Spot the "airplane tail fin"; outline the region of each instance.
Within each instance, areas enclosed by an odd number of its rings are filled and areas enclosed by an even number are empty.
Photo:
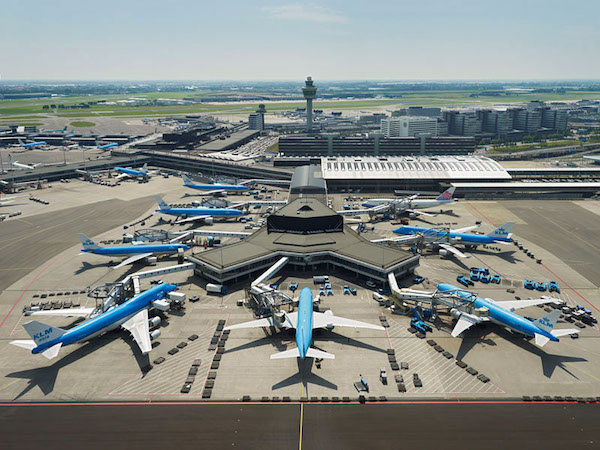
[[[456,189],[455,187],[451,187],[439,195],[439,196],[435,199],[439,201],[447,200],[451,200]]]
[[[181,175],[184,183],[184,186],[187,186],[192,184],[191,180],[184,174]]]
[[[147,167],[147,163],[146,163],[142,166],[141,170],[142,172],[147,173],[148,169]]]
[[[45,342],[49,342],[53,340],[58,338],[66,333],[66,331],[60,328],[51,326],[38,321],[31,321],[24,324],[23,326],[27,332],[38,346]]]
[[[533,322],[537,327],[549,333],[552,332],[553,329],[560,316],[561,310],[556,309]]]
[[[169,208],[169,206],[159,195],[155,195],[155,199],[156,199],[160,209],[165,209]]]
[[[514,226],[514,222],[508,222],[497,228],[487,235],[488,236],[492,238],[499,239],[509,239],[512,233],[512,230]]]
[[[82,233],[80,233],[77,235],[81,242],[84,249],[88,250],[97,249],[100,247],[89,238],[89,237]]]
[[[9,163],[13,164],[12,163],[14,162],[11,154],[8,155]]]

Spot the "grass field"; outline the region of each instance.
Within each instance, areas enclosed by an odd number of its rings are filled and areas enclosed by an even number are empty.
[[[73,127],[79,127],[84,128],[92,127],[96,125],[94,122],[86,121],[74,121],[69,123],[69,125]]]
[[[67,97],[60,97],[49,99],[0,100],[0,120],[7,119],[20,115],[19,119],[30,118],[42,118],[31,114],[42,113],[50,116],[84,118],[97,116],[152,117],[176,114],[199,114],[203,113],[226,114],[245,114],[256,109],[259,103],[265,103],[269,112],[279,112],[305,106],[302,100],[281,102],[265,101],[230,103],[209,102],[188,105],[146,106],[93,105],[85,109],[42,109],[44,105],[75,105],[85,102],[91,102],[120,100],[133,97],[151,99],[168,98],[172,99],[183,98],[192,98],[206,96],[206,92],[161,92],[125,95],[98,95]],[[316,109],[337,110],[355,110],[375,108],[393,109],[415,105],[445,107],[479,107],[508,106],[533,100],[554,101],[572,101],[584,99],[600,99],[600,92],[579,91],[562,94],[551,93],[545,94],[537,93],[497,96],[471,96],[477,93],[473,90],[456,90],[454,91],[398,91],[393,93],[399,98],[344,100],[335,101],[331,100],[315,101],[314,105]],[[234,94],[224,91],[222,95]],[[244,95],[236,91],[235,95]],[[246,95],[258,95],[254,92]]]

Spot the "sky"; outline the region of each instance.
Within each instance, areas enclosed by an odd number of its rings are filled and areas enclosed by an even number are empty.
[[[25,0],[6,2],[0,10],[0,40],[3,50],[0,60],[0,79],[112,80],[298,80],[310,74],[314,79],[331,80],[371,79],[378,80],[443,80],[600,79],[600,0],[426,0],[333,0],[323,1],[229,0],[225,1],[187,0],[100,0]]]

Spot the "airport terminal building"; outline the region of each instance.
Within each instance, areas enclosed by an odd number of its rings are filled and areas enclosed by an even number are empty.
[[[196,274],[213,282],[221,283],[233,283],[254,278],[271,267],[283,258],[287,258],[286,267],[295,271],[315,273],[321,270],[326,273],[328,269],[341,269],[348,272],[350,276],[360,276],[386,283],[390,272],[399,278],[411,273],[418,265],[419,257],[408,252],[382,245],[372,243],[343,223],[343,217],[314,197],[302,197],[294,200],[277,212],[268,217],[266,225],[241,242],[189,256],[188,260],[196,265],[195,270]]]
[[[326,182],[329,192],[392,192],[396,190],[419,190],[438,191],[453,182],[466,181],[506,181],[511,179],[511,175],[499,164],[494,160],[481,156],[399,156],[377,157],[321,157],[322,176]]]

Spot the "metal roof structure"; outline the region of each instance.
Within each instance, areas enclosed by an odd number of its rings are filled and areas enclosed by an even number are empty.
[[[311,267],[318,264],[330,264],[386,282],[388,273],[403,274],[415,268],[418,264],[419,257],[409,252],[390,247],[372,243],[343,223],[343,217],[315,198],[303,197],[293,201],[268,218],[267,225],[240,242],[193,255],[187,258],[196,264],[196,272],[219,282],[229,281],[265,269],[282,257],[288,257],[291,265],[298,267]]]
[[[322,175],[325,180],[396,180],[400,179],[427,180],[463,180],[467,179],[486,180],[508,180],[512,177],[502,166],[492,159],[482,156],[457,156],[441,155],[439,156],[398,156],[376,157],[325,157],[321,158]]]

